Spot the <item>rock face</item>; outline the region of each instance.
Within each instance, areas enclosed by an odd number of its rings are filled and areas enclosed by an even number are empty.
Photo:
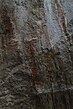
[[[0,109],[73,109],[73,1],[71,0],[0,0]]]

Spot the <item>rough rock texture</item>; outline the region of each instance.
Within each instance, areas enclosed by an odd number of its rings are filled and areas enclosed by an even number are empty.
[[[73,1],[71,0],[0,0],[0,109],[73,109]]]

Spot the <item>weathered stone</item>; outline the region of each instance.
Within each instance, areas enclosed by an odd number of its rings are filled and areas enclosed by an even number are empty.
[[[0,0],[0,109],[72,109],[73,107],[73,1],[71,0],[39,0]]]

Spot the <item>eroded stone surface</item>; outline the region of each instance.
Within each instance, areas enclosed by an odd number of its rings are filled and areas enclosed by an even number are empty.
[[[72,109],[73,107],[73,21],[72,14],[73,2],[70,0],[38,0],[31,0],[25,1],[27,0],[0,0],[0,109]]]

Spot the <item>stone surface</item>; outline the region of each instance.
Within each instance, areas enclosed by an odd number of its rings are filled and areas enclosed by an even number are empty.
[[[0,109],[73,109],[73,1],[71,0],[0,0]]]

